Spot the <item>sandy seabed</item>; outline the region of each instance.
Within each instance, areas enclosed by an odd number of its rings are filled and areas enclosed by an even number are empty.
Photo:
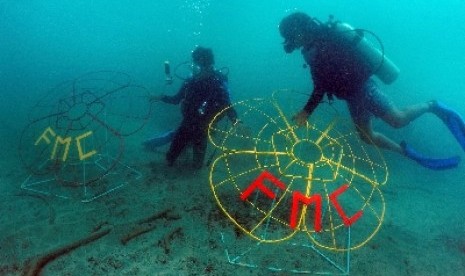
[[[293,249],[280,244],[257,246],[256,241],[245,235],[224,215],[215,202],[208,180],[209,167],[196,171],[190,168],[189,155],[183,155],[174,167],[166,167],[164,160],[165,146],[154,152],[145,152],[137,145],[133,145],[134,151],[128,151],[122,161],[140,174],[140,179],[128,178],[128,184],[88,203],[83,203],[76,199],[65,199],[29,191],[20,187],[28,176],[18,159],[16,148],[11,140],[11,146],[5,149],[0,172],[1,181],[0,224],[0,275],[293,275],[292,270],[339,273],[320,256],[310,249]],[[350,275],[465,275],[465,252],[463,200],[465,188],[460,178],[464,175],[463,167],[447,172],[431,172],[397,156],[386,156],[391,173],[389,182],[383,189],[387,209],[384,221],[377,235],[360,249],[351,251],[349,263]],[[242,254],[240,265],[231,263],[234,254]],[[342,267],[346,264],[342,257]]]

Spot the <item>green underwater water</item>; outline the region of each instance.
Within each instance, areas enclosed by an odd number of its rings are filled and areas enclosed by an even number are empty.
[[[167,223],[169,227],[184,227],[184,238],[176,238],[188,244],[188,253],[174,249],[170,256],[145,245],[150,238],[114,248],[108,239],[89,247],[96,251],[95,258],[113,263],[111,273],[103,263],[92,266],[91,256],[80,251],[50,265],[49,275],[72,268],[73,256],[87,256],[87,263],[74,265],[90,275],[122,272],[149,275],[156,273],[205,274],[206,260],[192,265],[185,256],[200,258],[211,254],[209,261],[220,271],[233,275],[235,266],[228,262],[218,237],[219,228],[232,234],[236,226],[220,211],[209,185],[209,167],[198,173],[189,169],[190,154],[183,155],[177,168],[170,170],[164,167],[165,145],[154,152],[145,152],[139,143],[148,137],[173,129],[180,121],[179,107],[161,104],[148,105],[145,101],[147,94],[175,94],[183,80],[176,77],[171,85],[165,81],[164,62],[169,60],[172,72],[185,76],[190,72],[183,63],[189,60],[192,49],[197,45],[211,47],[215,54],[216,66],[228,72],[232,102],[271,98],[273,91],[284,89],[283,114],[289,118],[303,106],[312,84],[300,53],[285,54],[278,30],[280,19],[294,11],[304,11],[324,21],[331,15],[354,26],[372,31],[381,38],[385,52],[401,70],[400,77],[392,85],[379,85],[396,105],[403,106],[437,98],[464,116],[465,30],[462,23],[464,1],[399,1],[394,4],[388,1],[232,1],[195,0],[125,1],[12,1],[2,0],[0,6],[3,22],[0,32],[0,81],[2,88],[0,107],[2,142],[1,190],[4,198],[2,208],[5,214],[0,243],[4,255],[0,260],[0,271],[15,275],[23,268],[23,261],[83,235],[70,234],[74,228],[87,233],[106,216],[114,229],[110,235],[121,236],[126,231],[125,223],[148,216],[157,210],[172,208],[184,218]],[[436,171],[426,169],[393,153],[381,151],[388,170],[388,182],[381,188],[387,208],[381,228],[367,245],[353,252],[351,266],[352,274],[367,273],[373,275],[460,275],[465,261],[463,198],[465,194],[465,163],[452,170]],[[99,151],[121,156],[121,164],[106,160],[115,168],[124,171],[125,176],[111,175],[105,180],[113,183],[125,178],[135,182],[90,203],[50,196],[20,188],[31,172],[30,163],[39,166],[51,148],[37,160],[33,158],[32,144],[49,125],[64,127],[60,135],[73,137],[70,153],[75,160],[79,159],[76,137],[89,142],[84,135],[90,128],[99,140],[93,144]],[[81,91],[96,89],[98,95],[124,85],[124,90],[112,94],[111,100],[102,99],[109,112],[105,114],[97,104],[88,112],[97,112],[113,128],[127,130],[121,141],[112,139],[112,130],[99,132],[103,125],[88,118],[88,124],[71,131],[55,120],[53,113],[77,87],[69,84],[92,72],[123,72],[79,82]],[[373,127],[398,141],[404,140],[426,155],[441,157],[455,155],[465,158],[464,151],[440,120],[429,113],[402,129],[393,129],[376,119]],[[332,105],[322,105],[313,118],[319,122],[330,122],[333,116],[349,118],[345,103],[337,102]],[[260,130],[265,121],[246,114],[244,123],[254,131]],[[241,268],[237,272],[261,275],[268,270]],[[294,260],[285,264],[286,269],[305,266]],[[288,250],[283,258],[291,258],[304,252]],[[209,226],[213,216],[221,223],[218,230]],[[274,265],[268,256],[261,261],[264,267]],[[73,109],[72,116],[78,117],[86,107]],[[239,147],[252,145],[239,139],[234,146]],[[205,214],[186,204],[202,209],[202,202],[206,202]],[[133,254],[134,264],[128,262],[125,254]],[[179,262],[186,261],[184,269],[175,270]],[[210,144],[208,154],[220,154]],[[142,174],[142,180],[134,180],[137,175],[129,167]],[[42,124],[29,124],[50,115]],[[73,175],[65,167],[59,175]],[[152,239],[161,241],[163,235],[155,233]],[[207,232],[198,238],[196,227]],[[207,246],[209,239],[219,243],[215,246]],[[350,130],[350,122],[345,122],[342,128]],[[359,232],[370,232],[371,224]],[[90,152],[92,147],[84,147],[82,153]],[[140,256],[145,254],[158,260],[146,259]],[[53,210],[56,223],[50,222]],[[86,174],[100,174],[89,169]],[[239,165],[247,167],[249,160]],[[136,271],[133,266],[144,267]],[[265,110],[273,108],[256,106]]]

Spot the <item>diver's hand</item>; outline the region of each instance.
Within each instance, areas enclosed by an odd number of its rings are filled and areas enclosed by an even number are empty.
[[[156,102],[157,102],[161,101],[164,96],[164,94],[161,94],[157,95],[153,95],[149,96],[149,100],[151,103]]]
[[[292,117],[293,121],[300,127],[300,126],[304,126],[306,124],[309,113],[308,113],[304,110],[301,111]]]

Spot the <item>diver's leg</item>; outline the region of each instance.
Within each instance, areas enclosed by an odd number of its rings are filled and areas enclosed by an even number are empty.
[[[371,119],[367,122],[360,122],[356,123],[357,125],[357,130],[361,139],[368,144],[372,144],[381,148],[393,151],[398,153],[403,154],[403,150],[400,145],[381,133],[374,131],[372,128]]]
[[[186,147],[190,139],[188,129],[184,126],[182,124],[176,132],[172,142],[168,151],[166,155],[166,159],[168,164],[168,166],[173,166],[173,165],[175,161]]]
[[[384,135],[373,130],[372,125],[372,120],[373,116],[381,117],[393,110],[393,105],[385,95],[381,93],[376,85],[373,81],[368,81],[359,93],[355,93],[357,96],[346,100],[353,121],[357,129],[358,134],[362,141],[386,149],[399,153],[403,153],[401,146]]]
[[[383,93],[380,90],[374,81],[370,80],[365,83],[365,84],[356,98],[350,100],[349,107],[352,105],[358,109],[367,110],[373,115],[380,118],[391,126],[396,128],[400,128],[405,126],[425,113],[433,111],[433,101],[412,105],[399,110],[388,97]]]
[[[381,119],[393,127],[398,128],[403,127],[407,125],[412,121],[416,119],[427,112],[431,112],[432,102],[426,102],[409,106],[402,109],[397,109],[399,108],[394,107],[382,116],[380,116]]]
[[[198,135],[198,136],[194,138],[193,151],[193,167],[197,169],[200,169],[203,165],[207,147],[207,136],[202,133]]]

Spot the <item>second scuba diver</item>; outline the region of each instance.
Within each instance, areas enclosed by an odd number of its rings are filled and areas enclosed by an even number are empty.
[[[418,154],[404,142],[397,143],[372,128],[372,117],[377,116],[394,128],[401,128],[427,112],[440,113],[441,111],[435,101],[421,103],[400,109],[396,107],[388,97],[380,91],[372,76],[375,75],[388,84],[394,81],[398,74],[398,69],[383,53],[370,46],[360,33],[349,26],[340,22],[331,20],[327,23],[322,23],[306,14],[298,11],[282,19],[279,25],[279,31],[284,40],[284,49],[287,54],[299,49],[310,68],[314,87],[310,97],[301,111],[296,114],[293,118],[299,127],[307,123],[307,118],[313,113],[326,94],[330,100],[334,95],[339,99],[345,100],[360,137],[365,142],[402,154],[431,169],[443,169],[457,166],[460,160],[458,156],[442,159],[428,158]]]
[[[201,168],[204,162],[207,146],[207,138],[208,125],[216,114],[231,105],[226,76],[220,72],[214,69],[214,56],[211,49],[198,46],[192,51],[192,59],[194,67],[193,75],[185,81],[177,94],[173,96],[163,95],[159,95],[152,97],[151,101],[161,101],[172,104],[181,104],[182,120],[181,124],[175,132],[169,149],[166,155],[166,159],[169,166],[172,166],[184,149],[190,144],[192,144],[193,150],[193,167],[197,169]],[[235,126],[239,122],[236,111],[232,107],[227,110],[227,116]]]

